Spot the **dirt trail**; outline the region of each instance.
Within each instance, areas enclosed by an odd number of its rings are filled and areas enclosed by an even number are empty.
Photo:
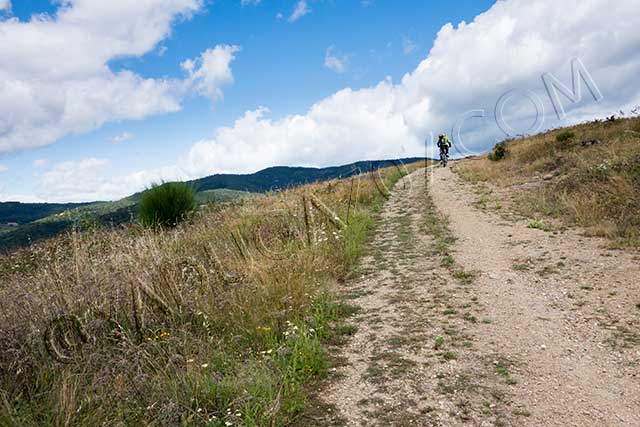
[[[344,356],[344,363],[337,369],[322,400],[333,409],[305,425],[384,426],[640,426],[640,335],[638,325],[640,290],[637,285],[640,270],[632,255],[602,250],[600,241],[582,238],[572,232],[557,235],[525,227],[526,223],[510,221],[472,207],[476,196],[448,169],[437,168],[413,173],[398,184],[382,213],[376,236],[361,266],[360,278],[347,285],[346,296],[362,309],[353,324],[359,328],[346,346],[335,350]],[[437,210],[448,216],[455,241],[451,248],[435,224]]]
[[[487,315],[494,320],[491,328],[483,331],[482,338],[495,341],[505,354],[522,363],[513,370],[523,384],[514,388],[514,400],[528,406],[533,416],[521,425],[594,426],[640,426],[640,380],[638,373],[640,334],[639,325],[640,267],[631,254],[604,250],[604,241],[582,237],[572,230],[559,235],[527,227],[527,222],[507,220],[471,207],[474,197],[449,169],[434,169],[431,189],[436,206],[449,216],[453,233],[459,238],[456,258],[466,268],[482,272],[476,282],[480,299],[488,308]]]

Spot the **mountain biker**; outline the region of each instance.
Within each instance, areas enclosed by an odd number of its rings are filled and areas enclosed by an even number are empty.
[[[445,134],[441,133],[438,138],[437,145],[440,150],[441,154],[446,154],[448,157],[449,149],[452,145],[451,141],[450,140]]]

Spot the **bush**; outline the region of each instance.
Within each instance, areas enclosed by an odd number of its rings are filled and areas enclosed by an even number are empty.
[[[493,150],[488,156],[489,160],[493,161],[497,161],[501,160],[505,157],[507,152],[506,147],[506,143],[504,142],[499,142],[494,146]]]
[[[572,139],[576,136],[574,132],[566,130],[561,132],[556,135],[556,141],[559,142],[564,142]]]
[[[154,227],[159,226],[172,227],[178,224],[186,215],[194,210],[196,205],[195,198],[195,190],[186,184],[179,182],[173,182],[154,186],[143,193],[139,209],[139,216],[141,224],[147,227]]]

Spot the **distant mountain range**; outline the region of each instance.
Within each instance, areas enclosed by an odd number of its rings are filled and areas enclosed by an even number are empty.
[[[98,223],[108,225],[116,225],[135,220],[137,213],[137,205],[144,192],[140,192],[126,198],[112,202],[68,203],[34,203],[0,202],[0,252],[6,252],[44,238],[51,237],[76,225],[87,223]],[[199,203],[226,201],[259,193],[281,190],[314,182],[343,178],[391,166],[425,160],[421,158],[405,158],[396,160],[362,161],[346,165],[323,168],[295,167],[271,167],[252,174],[217,174],[187,182],[194,186]]]
[[[198,191],[217,189],[221,188],[260,193],[284,189],[314,182],[349,177],[356,174],[368,172],[382,168],[402,164],[406,164],[423,160],[423,158],[405,158],[396,160],[362,161],[346,165],[323,168],[293,167],[271,167],[252,174],[245,175],[223,174],[218,174],[195,180],[191,182]]]

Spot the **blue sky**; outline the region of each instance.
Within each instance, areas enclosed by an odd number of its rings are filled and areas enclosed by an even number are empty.
[[[508,87],[496,79],[490,58],[505,62],[511,52],[496,48],[512,39],[514,53],[533,44],[515,36],[514,30],[496,31],[509,19],[529,19],[526,9],[517,17],[519,0],[507,1],[504,7],[485,0],[430,1],[354,0],[280,0],[242,1],[146,0],[135,8],[116,0],[107,12],[96,11],[97,0],[68,0],[63,14],[59,2],[24,0],[0,0],[0,10],[7,2],[0,25],[9,27],[7,40],[0,39],[0,51],[9,50],[5,80],[27,84],[26,72],[33,72],[44,86],[33,87],[33,93],[53,93],[39,106],[14,107],[8,98],[3,112],[21,125],[5,122],[7,140],[0,147],[0,200],[74,201],[117,198],[138,190],[154,180],[192,178],[218,172],[249,172],[275,164],[329,165],[365,158],[423,154],[417,147],[430,132],[449,131],[450,121],[442,121],[444,111],[458,114],[477,106],[490,108],[495,97],[473,78],[486,79],[487,86]],[[30,57],[10,50],[16,43],[10,32],[39,30],[63,37],[57,54],[36,40]],[[564,53],[590,58],[591,52],[560,45],[551,59],[541,59],[565,81],[570,82],[570,58]],[[637,92],[623,99],[609,96],[612,105],[597,109],[585,101],[573,116],[574,121],[622,105],[633,104]],[[371,135],[355,131],[369,120],[376,122],[376,113],[389,123],[380,131],[387,139],[366,144]],[[190,80],[183,61],[193,59],[196,75],[206,52],[214,49],[215,65]],[[506,81],[521,85],[525,78],[513,69],[513,58],[502,67]],[[486,35],[486,56],[475,71],[478,40]],[[620,61],[614,58],[603,64],[588,63],[595,75]],[[73,53],[77,40],[73,31],[86,31],[88,42]],[[128,86],[112,82],[132,75],[140,79]],[[33,14],[48,14],[45,24],[33,25]],[[114,83],[108,95],[91,93],[96,88]],[[476,25],[464,26],[486,11],[489,17]],[[145,32],[145,21],[157,22],[158,30]],[[539,79],[530,78],[526,84],[541,91]],[[484,150],[492,144],[492,137],[475,144]],[[97,60],[76,74],[95,51]],[[51,69],[68,68],[57,75],[40,66],[42,61]],[[402,128],[394,111],[402,108]],[[454,62],[462,68],[441,71]],[[147,79],[154,88],[146,90],[141,81]],[[103,13],[106,27],[96,29]],[[156,11],[168,5],[172,11],[162,14]],[[588,17],[576,18],[575,29]],[[304,12],[292,20],[295,8]],[[116,25],[122,25],[124,31],[114,34]],[[133,108],[138,102],[157,103]],[[447,46],[459,43],[457,53]],[[344,107],[344,115],[330,114]],[[102,44],[124,45],[116,49]],[[422,116],[428,124],[416,124]],[[615,13],[629,12],[621,6]],[[442,80],[448,74],[457,80]],[[438,39],[440,48],[431,51]]]

